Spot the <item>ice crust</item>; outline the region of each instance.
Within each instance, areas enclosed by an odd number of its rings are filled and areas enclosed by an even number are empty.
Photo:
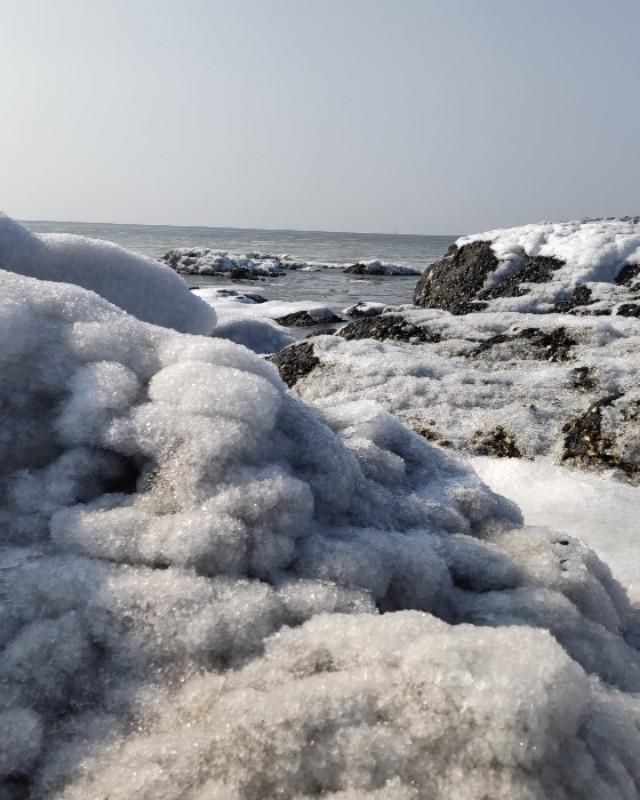
[[[0,272],[0,340],[2,424],[0,458],[0,798],[192,800],[330,797],[345,799],[637,798],[640,784],[640,663],[629,602],[605,565],[585,545],[542,528],[524,528],[517,507],[489,490],[461,460],[423,440],[373,403],[361,401],[314,411],[286,389],[273,367],[233,341],[188,335],[146,324],[81,287]]]
[[[213,330],[216,320],[213,309],[190,292],[185,282],[167,266],[148,258],[133,254],[113,243],[70,234],[33,234],[21,225],[0,212],[0,269],[49,281],[70,283],[90,289],[141,320],[188,333],[207,334]]]

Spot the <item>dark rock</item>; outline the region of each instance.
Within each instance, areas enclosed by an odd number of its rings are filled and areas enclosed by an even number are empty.
[[[584,392],[593,390],[599,384],[596,376],[595,371],[592,367],[580,366],[573,369],[570,374],[573,387],[579,391],[583,391]]]
[[[609,316],[612,312],[610,308],[598,308],[596,309],[586,309],[583,313],[585,316],[589,315],[590,316]]]
[[[289,387],[294,386],[297,381],[308,374],[320,364],[319,359],[315,356],[314,351],[313,344],[306,341],[292,344],[270,357],[270,359],[278,369],[281,377]]]
[[[357,263],[347,267],[343,269],[343,273],[348,274],[363,275],[368,274],[367,265],[361,263]]]
[[[635,278],[640,278],[640,264],[629,264],[624,266],[616,278],[615,283],[619,285],[631,286]]]
[[[267,302],[267,298],[255,292],[243,292],[243,295],[248,299],[257,304],[261,304]]]
[[[340,323],[346,321],[335,314],[327,314],[323,316],[315,317],[309,312],[304,310],[302,311],[294,312],[275,319],[274,321],[283,326],[288,327],[310,327],[318,325],[325,325],[329,323]]]
[[[565,327],[561,327],[548,332],[535,328],[527,328],[514,334],[497,334],[480,343],[477,348],[467,354],[471,357],[476,357],[500,344],[525,340],[531,345],[531,354],[533,358],[556,362],[569,360],[572,356],[571,348],[577,343],[566,331]]]
[[[229,272],[229,277],[233,280],[237,280],[254,279],[258,276],[255,271],[245,267],[236,267]]]
[[[520,458],[522,453],[517,446],[515,436],[503,427],[503,426],[499,425],[493,430],[488,433],[477,431],[474,437],[476,442],[473,447],[474,451],[477,455],[484,455],[497,457]]]
[[[543,350],[545,359],[552,362],[566,361],[572,357],[571,348],[576,345],[577,341],[569,335],[564,327],[560,327],[549,332],[547,332],[534,328],[525,329],[519,332],[518,336],[529,340],[533,346]]]
[[[588,410],[563,426],[564,439],[561,460],[571,462],[582,467],[606,467],[619,469],[632,479],[640,472],[640,465],[628,462],[616,451],[615,440],[602,431],[602,410],[611,406],[623,396],[620,392],[605,397],[589,406]],[[623,410],[621,417],[622,421],[632,421],[638,413],[638,408],[631,410]]]
[[[480,241],[467,244],[460,248],[452,244],[445,256],[427,269],[417,284],[414,296],[414,303],[419,306],[441,308],[457,314],[467,313],[466,306],[472,299],[476,299],[483,286],[488,275],[498,267],[498,261],[489,242]]]
[[[489,274],[498,269],[499,263],[489,242],[477,241],[459,247],[452,245],[445,256],[427,270],[417,285],[414,297],[416,305],[441,308],[456,314],[464,314],[487,309],[486,301],[501,297],[516,297],[526,294],[529,290],[522,284],[547,282],[552,279],[553,272],[563,266],[565,262],[556,258],[539,256],[531,257],[523,256],[523,265],[491,290],[483,288]]]
[[[570,296],[566,299],[558,302],[553,306],[553,311],[557,313],[565,313],[578,307],[587,305],[592,302],[591,297],[592,292],[590,288],[584,285],[579,285],[574,290]]]
[[[626,303],[619,306],[617,310],[617,314],[623,316],[640,318],[640,304],[632,303]]]
[[[480,293],[480,299],[491,299],[501,297],[517,297],[526,294],[529,290],[521,284],[528,283],[542,283],[550,281],[554,271],[564,266],[565,262],[553,257],[537,256],[528,258],[524,267],[512,274],[496,287]]]
[[[418,326],[410,322],[400,315],[396,314],[384,314],[377,317],[366,317],[353,321],[338,331],[336,334],[348,340],[372,338],[381,341],[390,340],[414,343],[423,342],[440,342],[440,335],[422,326]]]
[[[384,306],[380,305],[371,305],[363,302],[359,302],[351,306],[343,312],[350,317],[357,318],[378,316],[385,312]]]

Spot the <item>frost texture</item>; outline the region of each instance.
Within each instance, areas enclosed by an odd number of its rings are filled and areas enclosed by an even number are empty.
[[[45,280],[75,284],[95,292],[143,321],[189,333],[208,334],[214,329],[216,319],[214,310],[190,292],[185,282],[169,268],[151,259],[136,255],[112,243],[69,234],[34,234],[0,212],[0,269]]]
[[[82,288],[3,273],[0,300],[2,381],[0,596],[0,798],[182,800],[328,797],[346,798],[636,798],[639,790],[640,657],[626,639],[631,609],[606,567],[586,547],[542,529],[521,528],[517,509],[487,489],[462,462],[420,439],[376,406],[362,402],[330,410],[322,418],[287,391],[272,366],[230,341],[184,335],[140,322]]]

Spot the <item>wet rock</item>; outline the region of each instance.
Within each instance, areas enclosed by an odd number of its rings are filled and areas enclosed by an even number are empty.
[[[619,306],[617,310],[617,314],[623,316],[640,318],[640,304],[634,303],[626,303]]]
[[[497,268],[499,263],[489,242],[476,241],[459,248],[454,244],[450,247],[445,256],[427,269],[418,283],[414,295],[414,303],[419,306],[441,308],[456,314],[468,313],[467,308],[470,301],[477,298],[484,285],[487,276]]]
[[[522,454],[516,443],[515,436],[499,424],[495,429],[487,433],[481,431],[477,431],[474,437],[475,441],[473,445],[474,452],[478,455],[513,458],[520,458]]]
[[[583,392],[587,392],[596,388],[598,384],[596,373],[593,367],[584,366],[580,366],[573,369],[570,374],[572,385],[576,390]]]
[[[380,261],[375,260],[366,262],[359,262],[343,268],[343,273],[356,275],[399,276],[416,276],[420,275],[420,271],[413,268],[402,265],[384,263]]]
[[[317,367],[320,363],[319,359],[315,356],[313,344],[307,341],[303,341],[288,346],[269,358],[277,368],[281,377],[289,387],[294,386],[296,382],[308,374]]]
[[[343,313],[348,316],[357,318],[378,316],[383,313],[386,307],[383,303],[359,302],[343,310]]]
[[[340,323],[346,320],[334,314],[327,309],[321,309],[317,311],[309,311],[305,310],[290,313],[275,319],[275,322],[285,327],[310,327],[318,325],[324,325],[332,323]]]
[[[400,341],[411,343],[434,342],[440,341],[440,335],[423,326],[418,326],[405,319],[401,314],[385,314],[377,317],[366,317],[354,321],[337,331],[338,335],[348,340],[369,338],[381,341],[389,340]]]

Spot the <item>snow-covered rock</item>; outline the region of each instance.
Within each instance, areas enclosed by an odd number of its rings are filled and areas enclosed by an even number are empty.
[[[199,275],[225,275],[235,279],[269,277],[276,277],[284,275],[286,271],[315,271],[325,269],[339,269],[348,274],[387,276],[419,276],[421,272],[411,267],[375,260],[365,260],[349,264],[331,262],[305,261],[288,254],[271,254],[256,252],[244,254],[209,248],[196,247],[172,249],[163,255],[162,260],[179,273]]]
[[[344,309],[343,312],[346,316],[353,317],[365,317],[376,316],[382,313],[387,306],[383,303],[368,301],[360,301]]]
[[[486,310],[541,313],[558,312],[597,315],[619,314],[636,317],[640,311],[640,223],[640,216],[577,222],[543,223],[508,229],[500,229],[459,238],[445,256],[426,270],[416,289],[415,302],[420,306],[441,308],[457,314]]]
[[[634,646],[631,607],[604,564],[582,544],[543,529],[522,528],[516,507],[490,491],[459,459],[433,446],[368,401],[328,408],[321,416],[287,391],[273,366],[228,340],[186,335],[143,323],[82,288],[1,272],[0,305],[3,428],[0,455],[0,796],[33,800],[263,798],[486,798],[637,798],[640,701],[640,655]],[[365,344],[324,336],[344,347]]]
[[[367,261],[362,261],[346,266],[343,270],[346,274],[365,275],[407,276],[417,276],[422,273],[418,270],[407,266],[384,262],[377,260],[369,260]]]
[[[286,377],[304,399],[323,408],[366,398],[377,402],[425,437],[472,454],[532,457],[549,454],[559,461],[581,467],[614,469],[622,478],[640,481],[640,321],[622,316],[593,317],[564,314],[472,313],[460,317],[444,311],[400,307],[380,316],[358,320],[341,329],[336,336],[314,338],[300,355],[308,369],[296,369],[296,353],[301,344],[294,344],[278,355],[278,365],[286,364]]]
[[[296,269],[301,265],[284,257],[254,253],[249,255],[232,253],[228,251],[205,248],[177,248],[164,254],[162,260],[179,273],[198,275],[227,275],[233,278],[253,278],[266,276],[275,277],[282,275],[285,269]]]
[[[49,281],[72,283],[95,292],[143,321],[189,333],[208,334],[214,329],[216,319],[213,309],[190,292],[185,282],[163,264],[132,253],[112,243],[69,234],[34,234],[0,212],[0,269]]]

